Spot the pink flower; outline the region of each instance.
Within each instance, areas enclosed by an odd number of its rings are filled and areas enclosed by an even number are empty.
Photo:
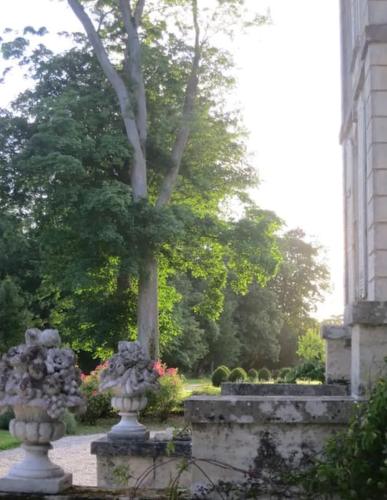
[[[160,362],[162,361],[159,360],[155,361],[155,362],[153,366],[153,370],[161,377],[165,375],[166,367],[166,365]]]
[[[166,370],[165,374],[171,376],[176,376],[178,372],[178,369],[176,368],[170,368],[166,369]]]

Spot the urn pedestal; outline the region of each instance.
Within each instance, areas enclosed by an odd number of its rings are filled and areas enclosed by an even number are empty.
[[[72,485],[72,475],[66,473],[49,459],[48,452],[52,447],[51,442],[60,439],[65,433],[65,426],[63,422],[50,418],[45,411],[38,407],[26,407],[14,407],[15,417],[10,423],[10,433],[23,442],[22,447],[25,453],[24,460],[12,466],[6,477],[0,479],[0,491],[13,492],[40,493],[48,493],[55,494],[60,492]]]
[[[143,441],[149,439],[149,431],[147,431],[146,427],[138,422],[138,413],[146,407],[147,399],[143,394],[138,396],[114,396],[112,399],[112,407],[119,411],[119,414],[121,418],[120,422],[111,429],[107,436],[109,440],[141,440]]]

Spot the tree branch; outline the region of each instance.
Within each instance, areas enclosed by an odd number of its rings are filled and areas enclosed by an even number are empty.
[[[144,8],[145,4],[145,0],[138,0],[135,8],[134,17],[136,25],[136,26],[140,26]]]
[[[130,96],[124,82],[111,63],[102,42],[95,29],[88,15],[83,8],[79,0],[68,0],[69,5],[83,26],[86,32],[95,54],[104,73],[111,84],[118,98],[122,117],[124,122],[128,140],[134,151],[134,163],[132,169],[131,175],[133,194],[135,199],[140,199],[147,196],[146,165],[139,135],[135,121],[133,117],[133,108]]]
[[[198,81],[198,74],[200,59],[200,32],[198,20],[198,13],[197,0],[192,0],[192,10],[195,35],[194,55],[193,58],[191,72],[186,86],[185,99],[182,113],[181,124],[177,132],[173,148],[171,154],[171,166],[162,183],[159,196],[156,203],[157,207],[165,206],[169,201],[178,176],[184,151],[188,141],[193,116],[195,100],[197,95]]]
[[[132,12],[130,4],[128,0],[120,0],[120,7],[124,22],[126,33],[127,31],[127,53],[128,57],[127,61],[128,75],[133,88],[133,94],[136,105],[136,124],[144,156],[147,136],[147,113],[145,88],[141,66],[141,49],[137,29],[136,21],[132,16]],[[136,9],[137,12],[138,3]]]

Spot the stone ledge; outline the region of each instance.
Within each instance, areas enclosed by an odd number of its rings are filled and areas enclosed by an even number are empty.
[[[226,382],[221,384],[221,395],[224,396],[232,395],[247,396],[345,396],[347,393],[347,388],[342,385],[318,384],[266,384],[244,383],[236,383]]]
[[[357,401],[350,397],[340,396],[222,396],[194,396],[184,402],[186,420],[192,423],[237,424],[260,424],[264,423],[283,424],[316,424],[320,425],[347,424]]]
[[[119,440],[111,441],[105,438],[99,440],[91,443],[91,454],[108,457],[117,456],[125,456],[148,457],[155,458],[163,456],[191,458],[191,440],[156,441],[151,440],[141,441],[136,440],[132,441]],[[173,443],[172,448],[170,443]]]
[[[327,325],[322,325],[321,330],[321,336],[326,340],[347,340],[351,339],[351,332],[349,328],[343,325],[339,326],[337,325],[333,325],[325,324]]]
[[[349,325],[360,324],[370,326],[380,326],[387,325],[387,302],[377,301],[364,301],[353,304],[346,307],[345,312],[345,322]]]
[[[167,492],[163,490],[146,489],[146,488],[137,489],[129,498],[131,491],[127,489],[122,489],[121,491],[95,487],[72,487],[61,494],[57,495],[22,493],[8,493],[0,492],[0,499],[3,500],[127,500],[130,498],[137,500],[160,500],[168,498]]]

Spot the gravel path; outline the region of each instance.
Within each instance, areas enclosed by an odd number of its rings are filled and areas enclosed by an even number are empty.
[[[90,454],[90,444],[91,442],[104,436],[104,434],[92,434],[94,435],[76,436],[71,436],[65,437],[53,443],[54,448],[49,454],[52,461],[60,466],[68,472],[73,472],[73,484],[85,486],[96,486],[96,456]],[[12,465],[21,460],[24,451],[20,448],[13,449],[0,452],[0,477],[4,476]]]

